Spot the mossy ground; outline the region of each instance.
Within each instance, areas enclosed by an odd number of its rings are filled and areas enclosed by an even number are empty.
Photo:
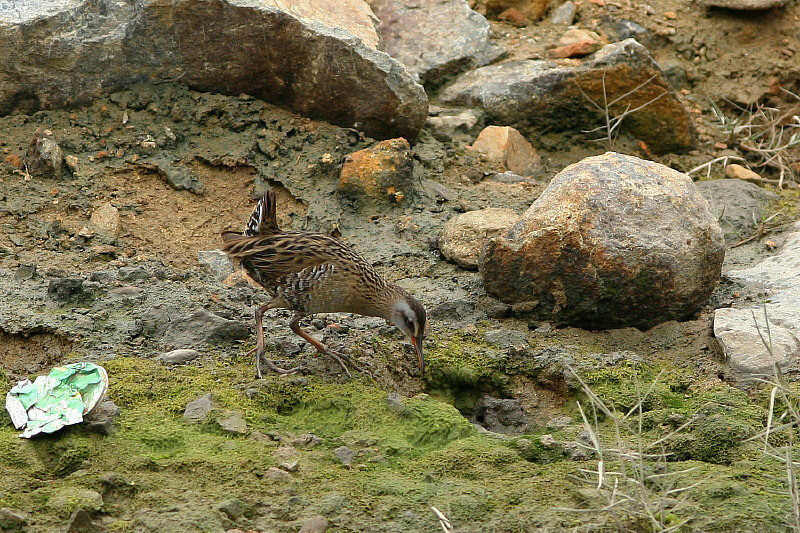
[[[31,511],[31,531],[53,531],[76,507],[86,508],[111,531],[218,531],[235,527],[269,531],[296,531],[303,519],[320,513],[328,518],[334,531],[437,531],[438,525],[428,506],[435,505],[463,531],[528,531],[538,529],[649,527],[629,518],[557,509],[591,507],[583,492],[589,487],[576,479],[582,469],[596,469],[596,456],[579,461],[540,443],[542,434],[550,432],[558,443],[580,441],[581,423],[574,399],[588,405],[579,385],[571,383],[572,398],[563,409],[576,423],[556,431],[534,426],[528,435],[506,438],[479,433],[451,403],[458,394],[503,386],[502,357],[489,365],[474,353],[495,353],[498,349],[456,337],[441,339],[431,353],[431,393],[387,402],[387,389],[365,380],[335,382],[320,378],[274,377],[253,383],[250,358],[206,359],[189,366],[168,368],[153,360],[125,356],[105,362],[111,378],[110,396],[122,410],[115,433],[106,437],[76,426],[49,437],[24,442],[8,423],[0,426],[0,506]],[[703,379],[657,362],[602,365],[580,364],[583,379],[611,408],[624,412],[645,398],[621,436],[626,443],[654,442],[691,418],[697,419],[664,443],[670,471],[698,468],[678,482],[697,485],[686,492],[689,503],[668,516],[674,523],[689,518],[686,529],[720,530],[779,529],[789,515],[790,503],[781,466],[763,457],[756,444],[744,442],[764,426],[767,399],[762,393],[751,396],[718,380]],[[251,436],[227,434],[212,423],[190,425],[181,418],[186,403],[210,391],[219,408],[241,410]],[[596,425],[602,440],[612,443],[616,432],[610,420],[600,417]],[[332,452],[344,444],[357,453],[350,468],[341,464]],[[298,460],[298,471],[273,478],[269,469],[289,460]],[[221,510],[232,497],[242,502],[243,512],[232,517]],[[297,436],[311,432],[322,440],[312,448],[293,441]],[[96,507],[91,490],[103,496],[102,507]]]

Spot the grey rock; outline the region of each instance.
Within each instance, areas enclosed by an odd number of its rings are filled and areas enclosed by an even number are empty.
[[[167,364],[182,364],[194,360],[202,354],[196,350],[190,349],[179,349],[161,354],[155,358]]]
[[[450,141],[460,133],[467,135],[481,120],[483,113],[477,110],[467,109],[469,110],[450,110],[441,112],[434,116],[429,116],[424,125],[429,129],[436,139],[443,141]]]
[[[28,515],[16,509],[4,508],[0,508],[0,529],[4,531],[22,531],[28,522]]]
[[[247,511],[247,504],[236,498],[229,498],[217,504],[216,509],[222,512],[230,518],[231,520],[236,521],[243,517]]]
[[[514,399],[499,399],[484,395],[478,402],[475,409],[475,418],[478,423],[490,432],[505,434],[521,433],[525,432],[528,426],[528,419],[518,400]]]
[[[61,177],[63,166],[63,152],[56,141],[52,131],[45,129],[37,129],[25,155],[24,160],[27,172],[33,176],[51,178],[57,178]],[[0,17],[0,24],[2,21],[2,17]],[[0,82],[2,78],[0,75]],[[0,110],[2,106],[0,103]]]
[[[495,329],[485,332],[484,339],[487,343],[503,349],[527,345],[527,337],[525,333],[520,331],[508,329]]]
[[[286,471],[276,467],[270,467],[265,473],[265,477],[274,481],[286,481],[291,479],[291,475]]]
[[[530,303],[529,311],[540,319],[595,329],[631,326],[645,328],[670,320],[688,318],[705,303],[718,282],[725,253],[723,234],[706,202],[689,177],[663,165],[631,156],[609,152],[601,156],[589,157],[562,170],[516,224],[505,234],[489,241],[480,270],[488,293],[510,304]]]
[[[681,151],[691,148],[695,142],[694,127],[686,109],[668,83],[662,71],[647,50],[633,38],[607,45],[579,64],[568,64],[547,60],[523,60],[482,67],[462,75],[439,93],[440,102],[449,105],[481,108],[486,112],[490,120],[517,128],[530,138],[543,129],[567,130],[586,129],[597,125],[601,118],[578,88],[578,82],[585,93],[595,101],[603,101],[601,81],[604,77],[609,99],[621,96],[654,77],[651,81],[613,106],[610,112],[617,113],[646,104],[661,94],[666,94],[627,118],[622,126],[657,152]],[[583,108],[579,113],[575,105]]]
[[[221,281],[227,278],[234,270],[233,264],[225,252],[218,250],[205,250],[197,252],[197,257],[199,262],[204,265],[215,278]]]
[[[88,429],[104,435],[110,435],[114,428],[114,423],[120,412],[119,408],[112,400],[104,400],[97,405],[93,410],[84,417],[85,422]]]
[[[524,183],[535,183],[535,180],[529,177],[523,177],[516,174],[510,171],[505,172],[493,174],[490,178],[491,180],[496,182],[509,184]]]
[[[205,192],[205,187],[198,177],[182,164],[162,157],[157,157],[145,160],[137,161],[136,165],[156,173],[167,182],[170,186],[176,190],[186,190],[197,195],[201,195]]]
[[[299,533],[325,533],[329,527],[328,520],[322,516],[318,515],[304,520]]]
[[[140,266],[136,266],[132,267],[121,267],[118,271],[118,279],[125,281],[132,281],[145,280],[149,278],[150,276],[149,272],[144,268]]]
[[[233,340],[246,339],[249,335],[249,328],[243,323],[238,321],[225,319],[204,309],[200,309],[189,315],[178,318],[168,323],[163,339],[166,346],[176,347],[195,346],[205,343],[213,343]]]
[[[23,281],[33,279],[37,274],[36,265],[20,265],[15,272],[14,277],[15,281]]]
[[[214,404],[211,393],[208,393],[188,403],[183,414],[183,419],[192,422],[204,422],[208,417],[214,408]]]
[[[787,0],[701,0],[702,4],[708,7],[715,7],[746,11],[761,11],[783,6],[787,4]]]
[[[566,25],[568,26],[573,23],[577,10],[574,2],[568,0],[552,10],[549,19],[552,24]]]
[[[345,466],[350,466],[355,456],[355,452],[346,446],[342,446],[335,449],[334,452],[335,457]]]
[[[241,412],[232,410],[224,410],[215,416],[215,421],[220,428],[224,431],[230,433],[245,435],[248,433],[247,425]]]
[[[405,65],[408,70],[425,85],[438,85],[448,76],[490,63],[504,54],[504,50],[490,41],[491,26],[483,16],[470,9],[466,0],[415,0],[411,2],[400,2],[393,0],[372,0],[371,6],[375,14],[381,21],[378,29],[385,51]]]
[[[605,25],[609,27],[609,32],[614,41],[620,41],[631,38],[635,39],[641,43],[647,43],[651,37],[650,31],[633,21],[627,19],[609,18]]]
[[[561,416],[557,416],[551,419],[547,423],[547,427],[550,429],[562,429],[572,424],[574,420],[568,416],[563,415]]]
[[[284,462],[279,465],[280,468],[288,472],[292,473],[297,471],[299,466],[299,462],[296,460],[292,461],[290,461]]]
[[[785,372],[800,370],[800,223],[795,223],[780,251],[751,268],[727,272],[726,277],[747,285],[759,287],[767,291],[764,304],[749,307],[716,309],[714,316],[714,333],[736,378],[742,381],[751,381],[756,377],[773,375],[773,364]]]
[[[83,509],[76,509],[71,515],[68,522],[67,533],[92,533],[100,530],[92,521],[91,517],[88,512]]]
[[[697,188],[709,204],[711,213],[719,220],[727,242],[735,242],[753,233],[765,214],[767,206],[779,198],[776,194],[747,181],[736,179],[716,179],[718,180],[701,181],[696,183]]]
[[[315,435],[311,433],[301,435],[292,441],[292,445],[296,447],[313,448],[322,443],[322,439]]]
[[[74,278],[66,277],[62,278],[50,279],[48,286],[48,295],[58,302],[68,302],[77,300],[85,296],[85,292],[83,289],[83,279],[79,278]]]
[[[299,113],[365,131],[372,136],[384,138],[399,136],[414,139],[426,116],[427,98],[423,89],[398,61],[372,47],[377,40],[367,8],[361,3],[351,5],[356,9],[336,9],[340,3],[316,2],[317,11],[305,9],[302,2],[265,3],[236,0],[209,2],[197,0],[119,2],[111,0],[53,0],[48,2],[0,3],[0,49],[10,51],[0,57],[0,114],[33,112],[40,108],[57,108],[85,102],[145,79],[160,80],[176,79],[194,89],[236,95],[244,93],[288,107]],[[223,63],[208,63],[209,57],[226,57]],[[197,40],[197,28],[203,28],[205,37]]]

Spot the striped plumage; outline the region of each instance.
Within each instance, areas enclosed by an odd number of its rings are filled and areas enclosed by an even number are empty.
[[[422,348],[426,316],[424,307],[403,289],[383,279],[364,258],[347,245],[326,234],[280,230],[277,223],[275,194],[269,191],[258,201],[243,233],[227,232],[222,233],[224,251],[241,264],[247,274],[273,296],[270,302],[256,311],[257,335],[257,365],[263,352],[263,332],[261,328],[261,317],[268,308],[286,308],[296,312],[290,327],[299,335],[314,345],[319,351],[333,356],[342,363],[343,356],[332,352],[301,329],[298,322],[302,317],[317,313],[343,312],[382,317],[399,327],[412,341],[417,352],[421,372],[424,368]],[[269,363],[272,369],[281,372],[285,371]]]

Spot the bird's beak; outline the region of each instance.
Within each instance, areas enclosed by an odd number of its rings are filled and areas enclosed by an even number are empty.
[[[420,371],[420,375],[424,375],[425,367],[425,363],[423,355],[422,338],[413,336],[412,335],[411,339],[418,358],[418,362]]]

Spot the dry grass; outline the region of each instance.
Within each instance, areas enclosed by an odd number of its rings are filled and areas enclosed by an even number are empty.
[[[590,444],[577,443],[595,455],[597,464],[595,469],[580,469],[578,479],[587,489],[595,505],[579,509],[565,508],[561,511],[594,514],[604,522],[598,527],[612,527],[618,530],[669,532],[681,530],[694,518],[675,520],[675,513],[689,505],[688,493],[697,483],[685,485],[681,481],[696,468],[677,470],[668,462],[669,454],[665,449],[665,443],[691,425],[693,418],[668,434],[649,441],[644,435],[642,406],[659,382],[660,374],[646,390],[640,386],[637,403],[627,413],[620,413],[608,407],[570,367],[571,372],[580,383],[588,399],[586,408],[578,401],[578,407]],[[601,432],[598,415],[604,416],[606,423],[610,422],[612,432]]]

